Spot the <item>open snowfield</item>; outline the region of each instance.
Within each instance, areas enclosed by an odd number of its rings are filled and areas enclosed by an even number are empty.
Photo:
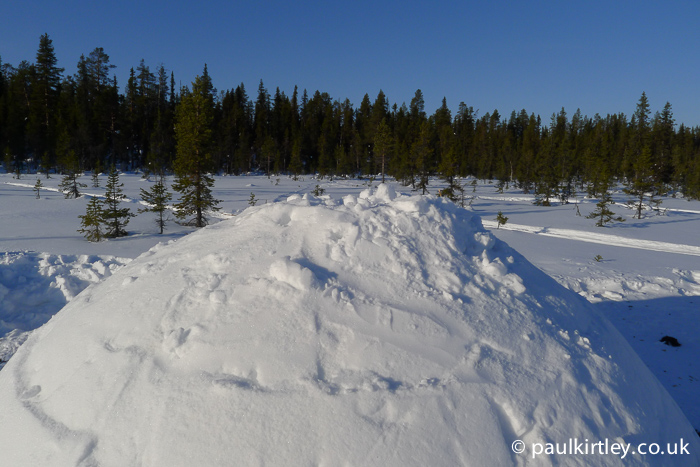
[[[697,331],[700,327],[700,235],[700,203],[676,199],[663,199],[664,216],[649,212],[647,219],[631,219],[632,212],[619,203],[612,208],[628,220],[623,223],[616,223],[604,228],[596,228],[593,220],[584,217],[594,209],[595,200],[578,199],[581,216],[577,216],[576,204],[541,207],[533,205],[531,196],[512,188],[499,195],[492,184],[480,182],[473,194],[467,186],[467,196],[475,196],[470,210],[493,234],[559,283],[591,302],[595,312],[606,316],[672,397],[694,427],[700,429],[700,406],[697,401],[700,394],[700,373],[698,369],[700,353],[700,338]],[[137,215],[127,227],[129,237],[92,244],[75,231],[79,228],[78,215],[84,214],[88,197],[70,201],[54,190],[60,181],[57,177],[41,180],[47,188],[41,192],[41,199],[36,199],[32,188],[37,178],[28,176],[17,181],[7,174],[0,174],[0,337],[0,359],[7,360],[14,354],[21,343],[28,339],[30,332],[45,323],[67,303],[74,303],[71,315],[63,320],[52,320],[50,326],[74,326],[77,338],[86,337],[78,329],[86,311],[85,305],[94,292],[96,301],[108,305],[108,293],[98,286],[114,274],[128,274],[117,281],[123,288],[135,283],[143,294],[148,293],[136,278],[147,277],[150,273],[141,262],[138,275],[127,266],[133,259],[145,253],[143,261],[150,261],[148,257],[158,258],[151,263],[164,269],[169,264],[162,246],[149,252],[156,244],[175,240],[178,246],[186,238],[194,253],[204,248],[194,240],[202,235],[186,236],[194,229],[179,226],[173,222],[168,223],[165,236],[158,235],[153,216],[149,213]],[[345,204],[360,203],[360,193],[368,188],[368,180],[315,180],[308,176],[298,182],[286,177],[242,176],[238,177],[217,177],[213,195],[221,201],[221,211],[214,216],[212,224],[230,218],[233,223],[248,217],[264,203],[277,203],[281,206],[292,205],[298,207],[281,208],[271,232],[284,224],[287,215],[293,212],[298,216],[305,214],[302,195],[310,193],[317,184],[324,189],[332,208],[319,224],[319,229],[329,229],[329,239],[344,247],[336,251],[325,252],[326,245],[304,244],[311,239],[322,243],[323,235],[300,237],[299,251],[291,250],[281,259],[260,259],[265,274],[295,290],[307,292],[320,288],[327,291],[322,298],[342,304],[347,302],[358,308],[357,315],[374,325],[385,319],[379,315],[371,315],[373,301],[390,303],[388,298],[382,298],[382,290],[360,282],[358,278],[348,276],[347,281],[357,286],[354,294],[333,281],[343,274],[331,270],[332,263],[325,264],[326,257],[352,265],[355,257],[350,252],[346,231],[331,229],[326,218],[336,219],[339,225],[362,224],[362,212],[359,221],[349,221],[337,212],[343,212],[343,196],[352,195]],[[453,332],[468,334],[479,326],[465,330],[453,323],[444,322],[435,328],[430,328],[428,321],[420,321],[432,334],[404,332],[399,339],[415,336],[416,341],[392,341],[392,345],[402,348],[407,354],[396,353],[396,359],[407,359],[410,354],[423,355],[435,350],[433,339],[443,333],[450,336],[434,358],[437,367],[425,364],[425,381],[401,367],[393,367],[390,361],[380,361],[372,372],[352,374],[342,370],[350,364],[347,355],[331,354],[298,355],[288,374],[269,375],[283,370],[279,368],[252,371],[252,367],[243,368],[241,362],[223,362],[231,367],[229,373],[219,375],[213,367],[208,374],[219,392],[242,387],[257,398],[266,392],[287,391],[294,392],[298,381],[305,381],[309,357],[313,368],[315,381],[327,392],[377,391],[377,386],[390,397],[403,396],[403,402],[380,403],[378,399],[364,399],[359,395],[356,403],[362,406],[365,416],[376,424],[387,423],[398,428],[402,422],[400,415],[417,391],[456,390],[448,384],[447,374],[437,375],[451,365],[445,362],[457,355]],[[504,364],[502,359],[489,359],[489,351],[494,356],[503,352],[512,357],[523,350],[522,343],[509,347],[498,340],[510,336],[493,331],[489,348],[477,337],[469,336],[475,360],[483,363],[478,372],[465,375],[450,375],[456,382],[463,378],[487,379],[502,389],[489,393],[485,399],[474,399],[475,409],[488,428],[508,434],[503,436],[508,445],[518,436],[534,441],[572,430],[591,436],[608,436],[614,432],[614,426],[625,424],[620,420],[586,412],[587,427],[575,422],[575,407],[569,411],[555,402],[548,409],[551,417],[561,418],[561,425],[552,428],[553,432],[538,428],[531,432],[526,429],[529,424],[541,426],[541,417],[524,415],[504,401],[515,395],[515,388],[507,388],[507,382],[495,367]],[[463,278],[486,277],[497,285],[492,295],[494,299],[501,300],[524,291],[536,298],[543,296],[534,294],[538,275],[516,261],[511,278],[511,266],[506,266],[509,252],[501,252],[493,257]],[[405,254],[419,254],[429,271],[420,277],[438,282],[432,284],[426,283],[424,292],[419,285],[413,284],[413,289],[418,290],[422,308],[433,313],[433,323],[439,311],[431,308],[432,293],[436,290],[451,290],[449,309],[460,303],[471,310],[478,310],[480,303],[492,303],[468,294],[451,284],[450,276],[440,270],[434,271],[426,253],[409,251]],[[185,324],[181,318],[173,318],[163,346],[169,358],[178,358],[190,352],[199,355],[195,344],[208,326],[214,326],[214,319],[199,327]],[[355,342],[354,352],[376,345],[376,339],[357,338],[351,342],[347,336],[351,329],[372,332],[337,317],[327,318],[320,314],[310,329],[320,335],[319,329],[332,329],[336,331],[321,338],[319,345],[325,349],[331,348],[323,339],[336,339],[344,345]],[[601,361],[601,368],[591,367],[585,361],[586,356],[581,356],[581,361],[573,359],[571,374],[580,374],[582,367],[592,374],[589,384],[609,395],[630,396],[630,400],[612,404],[633,418],[639,415],[626,405],[636,397],[622,382],[613,384],[596,371],[606,368],[607,362]],[[598,343],[591,345],[587,337],[574,336],[572,331],[586,328],[572,322],[571,329],[562,328],[555,331],[567,342],[560,343],[563,354],[570,351],[568,341],[599,356],[605,356]],[[192,291],[192,297],[184,297],[196,303],[200,294],[204,294],[215,310],[230,299],[229,292],[239,286],[221,287],[214,280],[209,291]],[[125,175],[120,176],[133,211],[139,207],[139,188],[148,187],[150,182],[137,175]],[[109,329],[117,329],[119,319],[114,322],[93,323],[116,355],[128,346],[121,337],[110,340]],[[88,450],[92,439],[86,439],[84,447],[76,440],[75,458],[85,460],[101,454],[113,460],[115,453],[99,453],[93,448]],[[40,384],[27,386],[26,400],[36,401],[42,409],[60,411],[41,400]],[[391,206],[399,217],[412,210],[420,211],[420,203],[413,201],[401,205],[399,197]],[[404,330],[417,324],[401,313],[391,316],[392,325]],[[358,251],[356,263],[372,273],[371,251]],[[343,429],[348,430],[367,429],[366,436],[372,438],[374,432],[360,421],[350,417]],[[492,451],[494,458],[521,464],[524,459],[506,451]],[[325,458],[321,452],[318,458],[293,457],[298,460],[323,465],[324,460],[333,464],[332,456]],[[408,451],[413,439],[409,436],[403,438],[392,431],[397,446],[401,446]],[[547,362],[553,365],[569,365],[549,354],[552,349],[546,346],[543,351]],[[460,460],[463,454],[445,445],[446,460]],[[658,341],[666,335],[677,338],[681,347],[670,347]],[[522,399],[526,400],[540,390],[534,385],[524,385]],[[487,404],[500,407],[497,417],[500,425],[489,418]],[[165,379],[172,377],[174,361],[158,362],[163,364]],[[658,394],[651,383],[642,376],[636,381],[630,375],[629,385],[634,381],[649,386],[650,394]],[[498,210],[509,218],[507,224],[498,229],[495,220]],[[350,410],[345,405],[340,408],[329,405],[318,408],[325,414],[333,414],[335,410]],[[23,365],[38,365],[37,360],[25,352],[21,357]],[[272,356],[284,354],[285,346],[277,342],[270,350]],[[604,324],[599,324],[593,316],[592,333],[606,333]],[[29,337],[32,348],[42,355],[41,339]],[[222,263],[206,263],[214,275],[229,259],[221,259]],[[258,200],[258,207],[245,213],[252,192]],[[251,297],[266,300],[259,290],[247,283]],[[672,415],[673,409],[666,406],[661,399],[652,406]],[[338,440],[328,441],[325,434],[319,433],[318,441],[337,448]],[[128,367],[121,367],[118,360],[114,360],[114,374],[127,374]],[[105,189],[88,187],[83,190],[88,195],[101,195]],[[381,206],[383,199],[368,202],[383,215],[388,217]],[[402,259],[396,262],[397,274],[405,273],[400,267],[414,264]],[[221,248],[226,248],[225,231],[217,227]],[[480,227],[457,223],[454,229],[474,229],[478,235]],[[185,388],[177,400],[191,402],[184,395],[198,387]],[[247,238],[247,231],[231,229],[230,234]],[[66,348],[66,359],[74,358],[78,349]],[[207,254],[216,255],[217,245],[207,245]],[[410,192],[407,188],[391,182],[397,192]],[[542,293],[546,293],[549,282],[542,275]],[[555,322],[557,314],[556,307],[546,311]],[[455,396],[450,401],[457,405],[469,403]],[[448,428],[453,430],[463,426],[455,419]],[[104,306],[113,313],[117,313],[117,303]],[[265,416],[265,412],[248,411],[247,416]],[[269,284],[271,290],[283,295],[285,290]],[[519,337],[526,336],[528,341],[536,335],[524,331]],[[186,423],[176,415],[171,418],[172,423]],[[265,213],[272,219],[275,207],[271,206]],[[428,242],[415,246],[423,250],[430,249]],[[256,238],[247,240],[253,250],[260,247],[253,242]],[[430,191],[435,194],[440,184],[436,180]],[[427,410],[413,417],[429,416],[433,412]],[[290,400],[279,399],[275,403],[282,407]],[[175,435],[170,441],[176,444],[184,441]],[[68,426],[61,436],[73,436]],[[386,245],[376,241],[379,254]],[[311,307],[308,297],[298,302]],[[577,311],[586,309],[583,305],[572,304]],[[528,286],[519,285],[516,276],[523,279]],[[619,192],[614,198],[623,202],[624,196]],[[93,420],[86,415],[82,422],[89,424]],[[449,265],[451,260],[447,256],[440,260]],[[41,335],[48,339],[49,327]],[[265,247],[275,249],[268,239]],[[89,175],[81,180],[90,185]],[[496,405],[493,400],[495,394],[501,403]],[[487,459],[487,453],[481,452],[480,459]],[[417,232],[429,229],[421,224]],[[312,267],[311,260],[324,267]],[[80,292],[88,287],[92,288],[79,297]],[[193,369],[177,367],[178,371],[189,371]],[[656,439],[641,439],[647,442],[660,442]],[[253,222],[252,227],[261,228],[261,224]],[[129,397],[137,398],[138,393],[129,393]],[[632,357],[624,357],[623,361],[634,361]],[[610,433],[602,427],[612,425]],[[411,281],[417,281],[416,276],[408,275]],[[437,247],[442,247],[435,233]],[[268,462],[280,461],[270,456]],[[601,262],[593,259],[598,255],[602,257]],[[498,284],[505,292],[499,295]],[[662,423],[655,428],[666,430]],[[377,229],[385,228],[385,224],[378,224]],[[647,415],[638,419],[648,422]],[[380,335],[388,340],[398,338]],[[650,460],[636,459],[642,464]],[[308,218],[305,224],[312,231]],[[143,453],[142,462],[149,457]],[[260,237],[265,237],[265,232],[261,230]],[[445,298],[434,298],[438,303]],[[231,248],[241,246],[234,242]],[[146,337],[135,336],[136,341]],[[385,222],[391,224],[390,215]],[[667,465],[684,465],[680,463],[671,463]],[[299,376],[291,374],[298,370]],[[665,464],[657,459],[660,466]]]

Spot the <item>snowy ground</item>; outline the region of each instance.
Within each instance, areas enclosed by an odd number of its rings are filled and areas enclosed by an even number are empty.
[[[613,209],[628,220],[599,229],[585,216],[594,209],[595,200],[578,199],[581,216],[576,216],[576,204],[541,207],[532,205],[532,197],[512,188],[500,195],[492,184],[480,183],[473,194],[468,186],[467,194],[475,197],[471,208],[496,235],[557,281],[589,300],[608,317],[674,398],[696,429],[700,427],[700,373],[697,362],[700,355],[700,257],[700,203],[676,199],[664,199],[665,215],[651,213],[643,220],[631,219],[632,212],[619,203]],[[37,200],[32,189],[37,178],[28,175],[17,181],[7,174],[0,174],[0,337],[0,359],[7,360],[27,337],[28,332],[45,322],[83,289],[108,277],[119,268],[160,242],[179,239],[193,230],[170,222],[164,236],[158,235],[152,214],[142,214],[131,220],[128,237],[94,244],[88,242],[76,231],[79,227],[78,215],[85,213],[87,197],[69,201],[55,191],[60,179],[41,179],[46,187]],[[286,200],[289,195],[309,193],[317,184],[337,200],[348,194],[358,194],[368,186],[367,180],[316,180],[310,177],[297,181],[284,177],[216,177],[214,196],[222,201],[221,210],[211,222],[234,217],[247,207],[251,192],[262,203]],[[140,175],[122,175],[121,180],[133,211],[139,207],[139,189],[150,186]],[[665,335],[676,337],[682,345],[671,348],[658,341]],[[509,217],[507,224],[496,230],[495,218],[498,211]],[[89,187],[83,191],[90,195],[102,195],[105,189]],[[618,192],[615,200],[623,202],[624,196]],[[90,186],[90,176],[81,179]],[[397,191],[408,191],[397,185]],[[602,261],[593,260],[599,254]]]

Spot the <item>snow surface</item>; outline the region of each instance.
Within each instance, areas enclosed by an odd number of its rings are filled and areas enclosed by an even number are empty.
[[[24,251],[0,253],[0,360],[7,361],[15,352],[31,331],[45,323],[79,293],[91,284],[101,282],[131,259],[91,255],[59,255]],[[4,363],[0,363],[1,370]]]
[[[674,401],[598,307],[560,285],[483,227],[479,215],[438,198],[398,195],[385,185],[341,198],[293,194],[284,201],[253,208],[167,245],[158,245],[77,296],[29,338],[0,373],[0,428],[0,451],[10,465],[699,465],[700,441]],[[565,442],[571,438],[630,443],[690,443],[688,456],[597,456],[539,457],[512,453],[511,443],[518,439],[527,443]]]

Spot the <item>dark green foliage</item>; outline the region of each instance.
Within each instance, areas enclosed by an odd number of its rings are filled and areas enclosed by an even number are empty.
[[[211,189],[214,183],[213,177],[208,173],[212,168],[211,152],[213,108],[209,93],[207,80],[196,76],[191,93],[187,91],[183,92],[182,100],[177,110],[175,133],[176,131],[177,156],[175,162],[175,170],[176,178],[173,188],[181,194],[180,200],[175,204],[176,216],[187,224],[202,228],[208,224],[206,213],[212,210],[218,210],[217,205],[219,201],[214,199],[211,193]]]
[[[606,224],[615,221],[622,222],[626,220],[620,216],[616,217],[614,213],[610,208],[610,207],[614,202],[610,193],[610,184],[611,182],[606,176],[601,183],[600,188],[600,198],[598,203],[596,203],[596,209],[587,216],[588,219],[597,219],[595,226],[602,227]]]
[[[97,197],[91,197],[91,199],[87,206],[86,213],[85,215],[80,215],[81,223],[81,228],[77,231],[83,234],[89,242],[98,242],[105,238],[105,235],[102,229],[104,221],[102,203]]]
[[[172,195],[167,189],[164,175],[159,174],[153,186],[148,190],[140,188],[141,198],[147,205],[147,207],[139,208],[138,213],[151,212],[156,213],[156,224],[159,228],[159,233],[163,235],[167,219],[166,213],[168,208],[168,204],[172,199]]]
[[[373,102],[367,93],[356,108],[349,100],[334,100],[327,92],[294,89],[291,98],[278,88],[271,94],[260,80],[256,95],[250,99],[243,84],[218,94],[206,66],[200,78],[200,93],[205,103],[206,144],[189,161],[199,161],[200,168],[183,167],[183,134],[176,139],[176,128],[184,126],[183,115],[191,113],[193,91],[176,89],[175,75],[161,66],[150,68],[143,60],[133,67],[126,83],[117,83],[108,53],[99,47],[81,56],[73,74],[65,75],[57,60],[52,41],[47,34],[41,35],[34,63],[25,60],[15,65],[0,63],[0,142],[6,170],[18,174],[54,171],[68,173],[78,168],[99,172],[98,167],[112,165],[125,169],[140,169],[152,174],[174,170],[178,179],[175,185],[189,192],[180,214],[198,226],[207,223],[203,213],[216,206],[206,195],[210,173],[238,174],[256,170],[294,175],[318,173],[322,176],[393,176],[404,184],[427,193],[429,176],[441,176],[449,185],[443,194],[453,199],[462,198],[457,180],[468,176],[499,181],[503,189],[513,184],[528,193],[535,189],[538,203],[546,206],[558,198],[564,204],[583,183],[591,196],[600,194],[600,177],[604,170],[617,182],[627,181],[637,218],[648,204],[653,207],[667,189],[690,198],[700,198],[700,127],[691,128],[676,123],[670,102],[653,115],[649,98],[643,93],[629,117],[623,114],[589,117],[561,109],[545,124],[540,117],[523,110],[503,114],[497,110],[481,114],[462,102],[453,116],[445,100],[430,116],[426,111],[422,90],[417,90],[408,105],[393,102],[380,90]],[[79,196],[79,186],[73,185],[70,196]]]
[[[55,146],[57,135],[57,128],[58,108],[61,89],[61,75],[65,69],[57,67],[58,63],[52,42],[47,33],[40,37],[39,48],[36,56],[35,73],[32,87],[30,111],[30,117],[28,121],[28,127],[33,151],[37,156],[46,170],[55,163]]]
[[[103,204],[103,212],[102,217],[106,230],[105,236],[108,238],[115,238],[128,235],[125,228],[129,221],[129,218],[135,215],[131,213],[129,208],[121,208],[119,204],[126,198],[122,191],[123,183],[119,182],[119,173],[113,165],[108,175],[106,187],[105,198]]]
[[[6,173],[11,173],[13,170],[13,163],[12,158],[11,151],[9,147],[6,147],[4,151],[3,158],[3,162],[4,168]]]
[[[459,181],[457,177],[459,172],[456,141],[450,125],[445,124],[440,132],[440,139],[439,144],[442,154],[441,162],[439,167],[439,171],[445,181],[447,186],[441,190],[440,195],[447,198],[456,203],[460,201],[463,205],[463,195],[464,189]]]
[[[640,219],[645,216],[643,212],[646,208],[645,200],[651,201],[655,193],[658,188],[656,184],[655,177],[651,163],[651,156],[649,148],[646,145],[642,150],[641,154],[633,164],[634,175],[628,179],[624,192],[632,198],[626,203],[636,211],[633,217]]]
[[[296,181],[298,180],[298,176],[302,173],[303,169],[301,158],[301,142],[298,138],[294,143],[292,150],[290,163],[289,168],[294,180]]]
[[[430,163],[434,151],[430,143],[431,137],[431,128],[429,122],[425,121],[421,126],[418,138],[414,143],[412,147],[412,158],[415,163],[417,180],[414,181],[414,188],[421,191],[422,194],[427,194],[428,190],[430,167]]]
[[[17,180],[21,179],[21,173],[22,165],[22,161],[16,161],[14,165],[15,174],[13,178],[17,179]]]
[[[374,139],[374,153],[379,163],[382,180],[382,183],[385,183],[385,176],[389,158],[392,147],[391,135],[391,131],[386,121],[386,118],[383,118],[375,130]]]
[[[625,219],[620,216],[615,217],[614,212],[610,210],[609,205],[614,204],[608,192],[602,196],[600,200],[596,205],[596,210],[587,216],[586,217],[590,219],[597,219],[595,226],[603,227],[604,225],[613,221],[623,222]]]
[[[33,191],[37,192],[36,193],[36,198],[39,199],[40,199],[40,190],[44,188],[44,186],[39,178],[37,178],[37,180],[34,186]]]
[[[549,177],[536,184],[535,188],[534,199],[534,204],[540,206],[551,206],[551,202],[557,195],[558,184],[554,178]]]
[[[504,216],[502,212],[500,211],[498,211],[496,219],[497,221],[497,229],[499,229],[501,225],[505,225],[507,223],[508,219],[508,217]]]
[[[70,150],[67,160],[67,164],[65,168],[65,174],[61,182],[58,187],[64,194],[65,198],[79,198],[81,195],[80,189],[88,186],[78,180],[81,174],[80,174],[76,157],[74,151]]]

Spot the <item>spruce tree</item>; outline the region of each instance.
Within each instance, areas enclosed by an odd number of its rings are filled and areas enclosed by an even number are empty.
[[[128,235],[125,228],[129,221],[129,218],[135,215],[131,213],[129,208],[120,208],[119,205],[126,197],[122,191],[123,183],[119,183],[119,173],[113,165],[108,175],[105,196],[103,212],[103,220],[106,227],[106,232],[105,236],[109,238],[115,238]]]
[[[613,221],[623,222],[625,219],[620,216],[615,217],[614,212],[610,210],[610,205],[614,204],[610,191],[611,181],[606,172],[604,172],[599,183],[601,193],[599,201],[596,205],[596,209],[585,218],[592,219],[597,219],[595,226],[602,227],[606,224]]]
[[[614,221],[623,222],[625,219],[620,216],[615,217],[614,212],[610,210],[609,206],[614,203],[609,192],[605,192],[601,197],[598,203],[596,203],[596,209],[587,216],[586,217],[590,219],[597,219],[595,226],[601,227],[610,222]]]
[[[464,189],[457,179],[457,162],[455,142],[451,128],[448,124],[442,127],[440,136],[440,140],[442,151],[442,157],[439,168],[440,173],[447,186],[441,190],[440,195],[447,198],[456,203],[463,199],[463,193]]]
[[[421,126],[418,138],[412,146],[412,154],[417,168],[418,182],[415,186],[416,190],[420,189],[423,195],[428,194],[429,172],[429,165],[433,152],[430,142],[431,134],[431,130],[429,122],[425,121]]]
[[[557,191],[558,185],[555,178],[547,178],[535,184],[534,202],[532,203],[539,206],[551,206],[551,200],[557,196]]]
[[[504,216],[502,212],[503,211],[498,211],[496,219],[497,221],[497,229],[500,229],[500,226],[506,224],[508,220],[508,217]]]
[[[163,234],[167,219],[166,216],[166,212],[168,208],[168,203],[172,198],[172,194],[167,189],[163,174],[159,174],[154,185],[153,185],[149,191],[142,188],[140,190],[142,200],[148,205],[144,208],[139,208],[138,213],[151,212],[156,213],[156,224],[159,228],[161,234]]]
[[[648,146],[644,146],[640,156],[635,162],[633,166],[634,170],[634,176],[628,180],[627,186],[622,190],[632,198],[626,203],[635,210],[634,218],[640,219],[644,216],[642,211],[646,208],[645,201],[648,197],[651,203],[656,189],[651,158],[651,153]]]
[[[40,199],[40,190],[45,187],[44,186],[39,178],[37,178],[37,180],[35,184],[33,189],[36,193],[36,198],[39,199]]]
[[[5,171],[8,174],[12,172],[13,171],[12,162],[12,155],[9,146],[6,146],[3,155],[3,163]]]
[[[212,130],[211,129],[213,110],[207,87],[209,83],[205,82],[198,76],[192,84],[193,88],[191,92],[183,90],[181,102],[177,109],[175,132],[177,147],[177,153],[174,167],[176,178],[173,188],[181,194],[179,202],[175,204],[177,217],[186,223],[198,227],[205,227],[208,222],[206,214],[210,210],[218,210],[217,205],[219,201],[213,198],[211,191],[214,181],[208,172],[211,167],[210,147]],[[193,216],[193,219],[185,220]]]
[[[47,174],[55,159],[54,149],[57,135],[56,130],[56,123],[58,116],[57,110],[60,91],[61,74],[65,70],[57,66],[57,60],[52,42],[47,33],[40,37],[39,47],[36,57],[35,71],[32,81],[30,100],[30,114],[28,120],[28,126],[33,147]]]
[[[63,192],[66,199],[73,198],[78,198],[81,196],[80,189],[87,187],[87,185],[78,181],[80,176],[77,158],[74,150],[69,150],[66,160],[65,174],[62,179],[61,183],[58,185],[59,190]]]
[[[87,206],[86,213],[85,215],[80,215],[81,223],[81,228],[77,231],[83,234],[89,242],[100,242],[105,236],[102,227],[104,220],[103,215],[102,202],[96,197],[92,197]]]
[[[303,170],[301,156],[301,138],[296,138],[293,144],[289,168],[292,174],[294,181],[297,181],[299,176]]]
[[[382,119],[375,132],[374,137],[374,151],[375,157],[379,162],[381,166],[381,182],[385,184],[385,178],[387,163],[391,149],[392,142],[391,131],[386,121],[386,118]]]

